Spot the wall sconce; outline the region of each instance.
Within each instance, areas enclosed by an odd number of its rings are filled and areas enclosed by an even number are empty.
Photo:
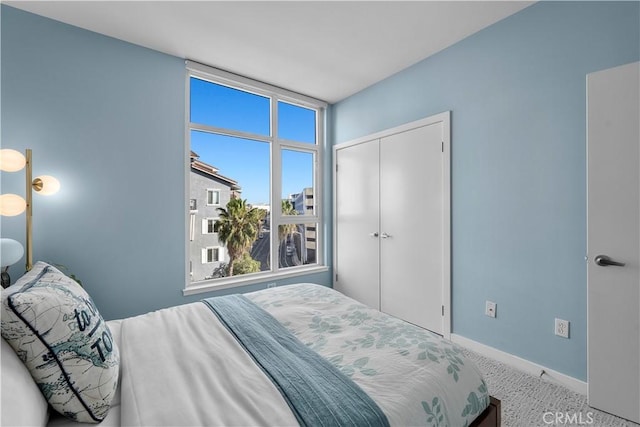
[[[27,148],[24,155],[16,150],[8,149],[0,149],[0,170],[8,172],[16,172],[26,167],[25,178],[26,176],[26,200],[20,196],[15,194],[2,194],[0,197],[0,214],[4,216],[13,216],[18,215],[26,210],[26,270],[29,271],[32,267],[33,260],[32,231],[32,207],[33,209],[32,197],[33,191],[45,195],[55,194],[60,188],[60,183],[56,178],[47,175],[39,176],[34,179],[32,177],[32,150]],[[4,263],[1,267],[9,267],[4,265]]]
[[[18,241],[6,238],[0,238],[0,252],[1,284],[2,288],[8,287],[11,283],[11,279],[8,273],[8,268],[20,260],[24,253],[24,248]]]

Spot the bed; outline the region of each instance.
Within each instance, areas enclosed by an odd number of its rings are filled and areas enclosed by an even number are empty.
[[[432,333],[365,306],[329,288],[312,284],[288,285],[245,294],[206,299],[121,320],[102,322],[96,307],[80,286],[49,265],[39,263],[14,285],[2,291],[2,425],[75,426],[92,423],[104,426],[137,425],[205,426],[258,425],[420,425],[459,426],[500,425],[500,402],[491,398],[479,371],[457,346]],[[43,376],[39,369],[58,368]],[[56,336],[70,331],[72,338]],[[74,300],[66,307],[67,297]]]

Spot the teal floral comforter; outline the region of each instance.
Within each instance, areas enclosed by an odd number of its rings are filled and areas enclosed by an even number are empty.
[[[468,426],[489,404],[489,394],[485,383],[478,370],[456,345],[428,331],[363,305],[329,288],[311,284],[299,284],[267,289],[247,294],[248,298],[271,314],[303,342],[328,360],[357,383],[378,405],[385,413],[391,425]]]

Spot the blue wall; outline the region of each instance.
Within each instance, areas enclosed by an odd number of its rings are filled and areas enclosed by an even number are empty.
[[[585,158],[585,77],[587,73],[640,59],[639,2],[540,2],[332,107],[328,129],[331,140],[337,143],[447,110],[452,110],[453,332],[582,379],[586,379]],[[34,220],[35,258],[63,264],[81,278],[106,318],[122,317],[203,298],[211,294],[183,297],[184,269],[184,68],[182,60],[1,5],[2,148],[34,148],[35,174],[55,174],[64,186],[56,197],[35,197]],[[12,218],[2,217],[2,236],[24,241],[24,215]],[[23,173],[2,173],[2,192],[23,193]],[[552,335],[554,316],[572,321],[569,341]],[[498,302],[498,317],[492,320],[483,315],[486,298]],[[330,284],[329,272],[280,282],[308,281]],[[329,194],[331,162],[326,162],[325,194]],[[330,237],[330,202],[325,210]],[[257,284],[242,291],[265,287]]]
[[[586,381],[586,157],[585,132],[586,74],[640,59],[639,2],[540,2],[377,84],[333,106],[333,143],[339,143],[447,110],[452,110],[452,272],[453,332]],[[567,340],[553,335],[555,316],[571,321],[571,338]],[[484,300],[497,302],[497,319],[484,316]]]
[[[183,297],[185,264],[184,111],[185,99],[184,60],[1,5],[2,113],[1,148],[34,149],[34,174],[52,174],[62,182],[62,190],[53,197],[34,196],[34,260],[45,260],[64,265],[81,280],[106,318],[118,318],[196,300],[213,294]],[[2,217],[2,236],[24,241],[24,214],[17,217]],[[3,173],[2,192],[24,193],[24,173]],[[304,281],[330,284],[330,273],[280,280],[279,284]],[[21,262],[10,269],[15,278],[19,276]],[[265,288],[263,284],[239,289],[243,291]]]

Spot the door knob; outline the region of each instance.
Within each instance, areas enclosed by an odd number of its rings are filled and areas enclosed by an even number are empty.
[[[392,236],[386,233],[382,233],[381,236],[384,239],[389,238]]]
[[[609,256],[603,255],[599,255],[594,258],[595,263],[600,266],[625,266],[625,263],[622,263],[611,260]]]
[[[372,237],[378,237],[378,232],[373,232],[375,233],[369,233],[369,236]]]

